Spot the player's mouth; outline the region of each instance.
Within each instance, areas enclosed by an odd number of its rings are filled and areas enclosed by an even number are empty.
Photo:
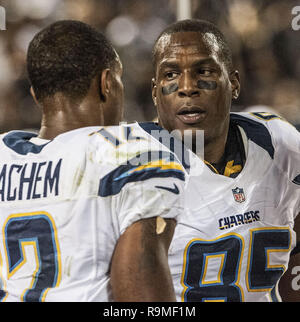
[[[205,110],[204,109],[197,106],[184,106],[178,111],[177,116],[183,123],[188,124],[195,124],[200,122],[205,118],[207,114]]]

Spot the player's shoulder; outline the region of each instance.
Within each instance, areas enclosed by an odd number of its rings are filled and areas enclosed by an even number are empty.
[[[250,127],[253,126],[253,128],[256,124],[258,126],[267,128],[269,131],[270,125],[273,126],[281,126],[283,122],[284,123],[287,123],[281,116],[267,112],[234,112],[230,114],[230,118],[238,123],[247,123]]]
[[[156,170],[161,169],[162,173],[167,168],[181,169],[182,165],[179,158],[170,147],[170,134],[164,134],[169,136],[163,143],[158,136],[152,135],[144,128],[145,123],[138,123],[123,123],[118,126],[109,126],[98,129],[90,133],[89,152],[93,153],[97,162],[115,164],[116,166],[121,165],[122,167],[129,164],[134,165],[142,165],[143,167],[156,168]],[[152,130],[159,132],[162,129],[154,124]]]
[[[123,124],[119,127],[107,127],[100,131],[100,135],[106,137],[109,145],[114,146],[110,153],[105,153],[106,163],[109,160],[116,165],[101,181],[100,190],[100,196],[108,196],[117,194],[121,191],[123,187],[129,183],[135,183],[143,181],[149,186],[156,180],[168,180],[168,178],[174,180],[179,180],[178,186],[184,185],[187,177],[187,172],[176,155],[165,145],[161,143],[157,137],[153,137],[144,127],[145,124],[133,123],[131,124]],[[175,186],[174,191],[170,188],[176,195],[180,192]],[[159,131],[159,127],[154,124],[153,129]],[[114,141],[117,137],[118,141]],[[152,178],[152,181],[147,180]],[[113,135],[114,139],[110,136]],[[156,184],[160,183],[157,181]]]
[[[92,126],[90,127],[83,127],[62,133],[50,140],[45,140],[38,138],[38,133],[34,131],[16,130],[11,131],[0,134],[0,148],[2,152],[2,155],[6,153],[9,155],[16,156],[41,155],[45,154],[68,153],[75,150],[79,154],[83,154],[88,151],[95,150],[99,150],[106,151],[115,147],[117,147],[126,141],[125,136],[130,137],[130,131],[126,132],[124,128],[119,126],[108,127],[98,126]]]
[[[143,142],[149,142],[149,138],[136,123],[121,123],[120,125],[106,126],[97,126],[85,127],[77,129],[67,132],[63,133],[55,138],[55,142],[60,142],[66,144],[75,144],[78,148],[81,146],[86,146],[90,150],[97,150],[108,151],[117,149],[121,151],[124,147],[128,148],[129,147],[137,149],[140,148]],[[147,146],[146,143],[143,145]]]
[[[178,140],[167,131],[153,122],[148,122],[140,123],[134,122],[136,123],[124,123],[118,126],[111,126],[103,127],[89,135],[94,136],[94,143],[100,140],[103,142],[102,146],[113,151],[118,151],[118,156],[120,157],[125,156],[125,158],[130,158],[138,153],[147,153],[151,151],[152,155],[156,153],[171,154],[181,162],[181,158],[180,153],[184,146],[182,142]]]
[[[36,138],[38,134],[32,131],[18,130],[14,130],[6,132],[0,134],[0,145],[2,160],[7,156],[9,158],[11,154],[16,155],[25,156],[31,153],[37,154],[41,151],[47,142],[48,141],[43,141],[44,144],[37,145],[29,141],[33,138]]]
[[[124,144],[133,145],[137,144],[138,142],[142,142],[151,140],[150,136],[136,123],[122,123],[120,125],[104,126],[98,127],[94,127],[86,128],[85,132],[83,128],[81,132],[88,134],[90,141],[94,141],[96,142],[100,140],[112,147],[119,147]]]
[[[252,135],[257,137],[258,140],[269,140],[273,146],[275,150],[280,151],[293,151],[300,154],[300,134],[294,126],[280,116],[275,114],[264,112],[241,112],[239,113],[231,113],[231,119],[235,120],[241,125],[245,128],[251,129]]]
[[[111,159],[111,161],[116,161],[121,164],[135,157],[140,154],[147,153],[145,152],[159,150],[159,143],[152,139],[142,128],[138,126],[138,123],[123,123],[117,126],[110,126],[100,127],[95,129],[89,133],[89,151],[99,151],[106,160]]]

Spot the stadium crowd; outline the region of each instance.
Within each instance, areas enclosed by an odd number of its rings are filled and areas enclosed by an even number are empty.
[[[33,0],[2,0],[0,5],[6,9],[6,30],[0,32],[0,128],[2,132],[14,129],[36,129],[39,125],[41,115],[29,93],[30,86],[27,77],[25,59],[29,41],[36,32],[52,22],[63,19],[74,19],[89,23],[105,33],[120,54],[124,65],[125,103],[125,121],[149,121],[156,117],[151,97],[151,78],[153,74],[151,58],[151,48],[160,31],[167,25],[176,20],[176,0],[116,0],[112,1],[102,0],[49,0],[45,1]],[[278,0],[192,0],[192,17],[212,21],[223,31],[229,41],[237,68],[240,72],[242,87],[241,95],[233,107],[236,112],[248,108],[260,106],[273,109],[299,128],[300,120],[300,62],[298,58],[300,54],[299,31],[292,30],[291,23],[293,17],[291,10],[300,2],[295,0],[282,1]]]

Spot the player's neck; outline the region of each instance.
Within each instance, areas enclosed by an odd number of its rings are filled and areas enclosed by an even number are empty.
[[[204,160],[210,163],[218,163],[221,159],[225,151],[225,148],[227,140],[227,136],[227,132],[225,135],[217,137],[204,143]]]
[[[38,137],[44,139],[50,140],[60,134],[79,128],[90,126],[101,126],[103,123],[103,114],[100,109],[95,108],[95,102],[88,99],[85,99],[79,104],[63,99],[58,100],[52,99],[43,103],[43,112],[41,126]]]
[[[50,125],[46,122],[44,123],[43,123],[39,131],[39,133],[38,138],[50,140],[54,139],[57,136],[63,133],[82,127],[83,126],[77,126],[74,123],[72,127],[71,124],[65,125],[67,124],[60,124]]]

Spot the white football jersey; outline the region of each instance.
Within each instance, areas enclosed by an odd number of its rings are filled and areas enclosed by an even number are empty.
[[[277,288],[280,277],[287,268],[290,254],[296,243],[296,237],[293,228],[295,218],[300,211],[300,134],[293,126],[273,115],[265,113],[232,113],[230,118],[238,124],[244,141],[246,156],[246,162],[242,171],[235,179],[214,173],[206,166],[202,160],[190,152],[190,175],[185,194],[185,208],[184,215],[176,226],[174,237],[169,250],[169,262],[178,301],[276,301],[280,300]]]
[[[8,132],[0,136],[0,149],[1,153],[0,168],[0,301],[86,301],[111,301],[110,275],[109,268],[113,252],[120,235],[135,221],[155,216],[166,218],[176,218],[181,210],[181,195],[185,182],[185,170],[176,160],[171,152],[141,129],[137,124],[114,127],[87,127],[64,133],[49,141],[37,139],[34,133],[19,131]]]

